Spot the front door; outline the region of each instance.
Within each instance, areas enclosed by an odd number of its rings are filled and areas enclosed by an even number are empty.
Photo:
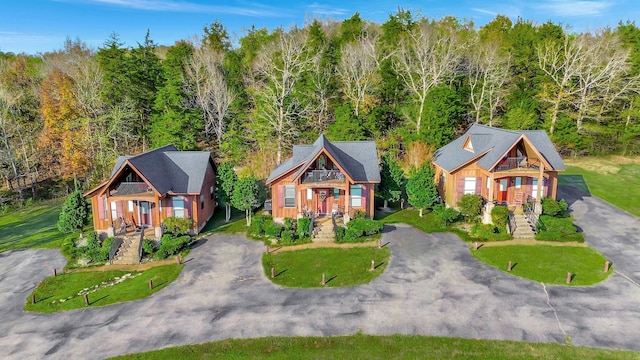
[[[139,207],[140,215],[139,217],[140,221],[140,225],[153,225],[151,224],[150,203],[147,201],[139,201]]]
[[[326,189],[320,189],[316,191],[317,196],[316,205],[317,203],[316,209],[318,214],[326,214],[327,212],[327,202],[328,190]]]
[[[508,183],[508,179],[500,179],[499,181],[498,194],[498,202],[502,202],[506,203],[508,199],[507,196]]]

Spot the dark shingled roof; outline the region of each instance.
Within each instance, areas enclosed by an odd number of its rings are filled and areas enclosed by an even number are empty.
[[[203,185],[206,171],[210,158],[210,153],[206,151],[180,151],[173,145],[169,145],[134,156],[122,156],[118,158],[114,167],[111,177],[115,175],[127,160],[134,167],[144,176],[159,193],[163,195],[169,192],[180,194],[193,193],[199,193]]]
[[[348,142],[344,141],[330,142],[323,134],[311,145],[294,145],[292,157],[286,160],[273,170],[267,180],[268,183],[296,168],[299,168],[294,177],[296,177],[302,172],[309,167],[316,157],[323,149],[335,159],[339,167],[352,178],[355,182],[380,182],[380,176],[376,145],[374,141],[354,141]]]
[[[545,131],[541,130],[508,130],[477,124],[473,124],[464,135],[439,149],[434,154],[432,162],[449,172],[474,159],[478,158],[478,166],[488,170],[510,149],[514,146],[521,135],[525,136],[555,170],[565,170],[565,165]],[[465,150],[463,146],[467,138],[470,138],[474,152]]]

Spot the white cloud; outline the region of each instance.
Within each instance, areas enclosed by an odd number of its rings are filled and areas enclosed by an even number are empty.
[[[159,0],[57,0],[64,2],[70,1],[91,4],[99,4],[116,6],[139,10],[169,12],[207,13],[222,13],[236,15],[260,17],[274,17],[280,16],[287,11],[259,4],[248,4],[242,7],[236,6],[224,6],[199,4],[187,1]]]
[[[349,13],[349,9],[331,7],[323,4],[316,3],[311,4],[307,8],[309,13],[324,16],[339,16],[344,15]]]
[[[547,0],[536,6],[535,7],[541,10],[551,12],[553,15],[570,17],[589,16],[595,16],[600,15],[612,5],[610,1],[599,1],[577,0]]]

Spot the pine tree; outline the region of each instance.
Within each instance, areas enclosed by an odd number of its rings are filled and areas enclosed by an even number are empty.
[[[84,197],[80,188],[76,185],[75,189],[66,199],[62,206],[57,225],[58,230],[65,233],[68,233],[81,230],[88,222],[90,211],[88,203]]]

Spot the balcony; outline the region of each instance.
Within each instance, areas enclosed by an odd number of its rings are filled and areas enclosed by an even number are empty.
[[[338,170],[308,170],[302,177],[302,183],[310,183],[333,182],[345,182],[345,175]]]
[[[509,157],[502,160],[497,166],[495,171],[503,171],[515,169],[530,169],[532,164],[528,161],[527,157],[521,156],[523,157]]]

